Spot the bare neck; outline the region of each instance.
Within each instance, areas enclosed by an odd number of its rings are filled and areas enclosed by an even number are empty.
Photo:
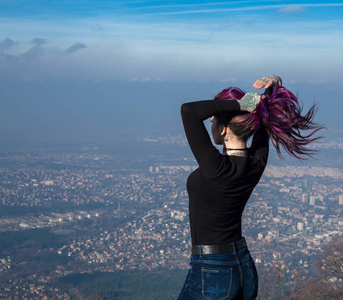
[[[246,149],[247,145],[246,141],[239,140],[231,137],[228,141],[224,141],[223,148],[223,153],[224,155],[228,155],[239,154],[237,155],[245,154]]]

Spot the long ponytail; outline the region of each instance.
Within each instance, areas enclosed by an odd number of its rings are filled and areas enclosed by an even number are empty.
[[[324,127],[313,122],[316,109],[314,104],[305,115],[302,115],[303,108],[294,94],[282,86],[274,88],[270,96],[264,95],[254,111],[247,113],[239,114],[227,120],[227,124],[239,138],[246,139],[253,134],[261,123],[263,123],[280,158],[282,158],[281,150],[281,146],[285,149],[288,154],[301,160],[312,156],[317,151],[307,148],[307,145],[321,138],[313,136]],[[215,99],[227,100],[240,99],[244,96],[244,92],[236,88],[229,88],[218,94]],[[222,125],[225,117],[221,115],[218,120]],[[303,130],[310,130],[309,134],[303,134]]]

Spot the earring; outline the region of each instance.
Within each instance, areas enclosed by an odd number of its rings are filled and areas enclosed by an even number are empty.
[[[228,136],[224,136],[224,141],[227,142],[229,141],[229,137]]]

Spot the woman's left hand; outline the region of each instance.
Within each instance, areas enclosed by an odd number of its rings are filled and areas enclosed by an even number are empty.
[[[255,82],[253,85],[253,87],[257,89],[266,88],[266,89],[272,86],[278,86],[282,85],[282,80],[279,76],[273,75],[270,76],[261,78],[255,81]]]

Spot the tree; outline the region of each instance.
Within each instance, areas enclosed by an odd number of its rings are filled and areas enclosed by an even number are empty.
[[[343,299],[343,236],[338,236],[325,246],[322,251],[314,260],[314,279],[305,283],[294,295],[293,299],[297,299],[301,300],[306,299],[320,300],[335,299]]]
[[[257,299],[259,300],[266,299],[283,299],[284,295],[285,285],[286,281],[285,276],[284,265],[281,263],[276,263],[271,270],[266,271],[266,270],[261,269],[260,280],[259,291]],[[266,272],[271,271],[270,274]]]

